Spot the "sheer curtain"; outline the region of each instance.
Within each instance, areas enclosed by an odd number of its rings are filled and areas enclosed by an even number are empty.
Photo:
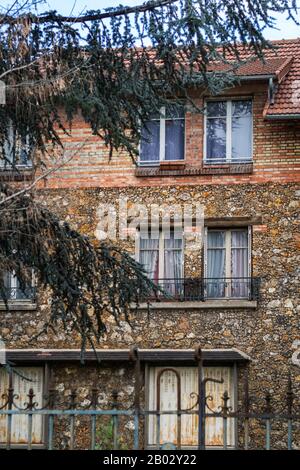
[[[240,231],[231,231],[231,272],[232,278],[239,278],[232,281],[231,286],[231,296],[236,297],[248,297],[248,233],[245,229]]]
[[[140,262],[144,267],[148,274],[151,279],[158,282],[159,276],[159,238],[140,238]]]
[[[209,231],[208,234],[207,261],[207,297],[224,297],[225,293],[225,231]]]
[[[175,238],[173,232],[171,232],[169,237],[165,239],[164,244],[164,278],[171,280],[169,281],[165,280],[165,289],[173,295],[179,295],[183,289],[182,276],[182,238]]]

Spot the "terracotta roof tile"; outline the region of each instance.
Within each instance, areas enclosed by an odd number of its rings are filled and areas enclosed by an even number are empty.
[[[275,72],[278,82],[273,104],[267,103],[264,112],[265,117],[279,116],[298,115],[300,116],[300,38],[295,39],[276,41],[271,42],[276,48],[265,51],[265,65],[260,61],[262,71],[263,69],[272,71],[272,66],[276,67],[276,63],[278,67]],[[241,52],[241,57],[246,60],[249,55],[246,50]],[[253,64],[253,70],[255,69],[254,63],[249,63],[249,70]],[[284,60],[281,64],[280,65],[280,60]]]

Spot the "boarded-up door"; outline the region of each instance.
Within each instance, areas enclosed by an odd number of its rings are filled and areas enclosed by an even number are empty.
[[[205,378],[210,378],[219,380],[222,378],[225,383],[219,384],[211,382],[207,382],[206,387],[206,396],[211,396],[213,399],[208,401],[209,407],[215,411],[219,411],[218,407],[222,405],[221,397],[226,389],[228,391],[230,398],[228,405],[233,407],[233,393],[232,372],[230,367],[205,367],[204,372]],[[180,384],[181,409],[188,409],[193,407],[197,403],[198,387],[198,369],[194,367],[177,367],[172,369],[176,370],[180,376]],[[172,411],[177,410],[177,383],[176,374],[171,370],[167,370],[160,376],[160,411]],[[198,414],[191,415],[182,415],[181,422],[181,446],[198,446]],[[223,446],[223,423],[222,418],[211,417],[207,417],[205,438],[207,446]],[[162,415],[160,427],[160,444],[169,443],[177,444],[177,415]],[[165,368],[153,367],[149,369],[149,410],[157,410],[157,383],[159,374]],[[148,445],[156,445],[156,417],[149,415],[148,426]],[[228,445],[233,445],[234,441],[234,424],[232,419],[228,419]],[[198,404],[193,409],[198,411]],[[210,413],[207,407],[206,412]]]
[[[18,396],[14,398],[14,403],[21,408],[25,408],[28,401],[28,394],[30,389],[33,388],[35,396],[34,400],[39,408],[42,407],[43,395],[43,368],[35,367],[15,367],[13,374],[13,382],[14,394]],[[22,413],[18,415],[13,415],[12,421],[11,442],[13,444],[23,444],[28,442],[28,417]],[[42,443],[43,426],[42,417],[40,416],[34,416],[32,421],[32,443],[37,444]],[[0,368],[0,406],[3,406],[6,400],[2,395],[7,394],[9,383],[9,376],[7,372],[4,368]],[[7,416],[0,416],[0,443],[6,442],[7,436]],[[17,409],[14,405],[11,409]],[[19,372],[19,376],[16,372]]]

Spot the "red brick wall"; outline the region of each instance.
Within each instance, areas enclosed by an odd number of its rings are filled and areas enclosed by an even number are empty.
[[[72,160],[50,177],[46,183],[46,187],[112,187],[139,186],[211,184],[230,184],[276,182],[289,182],[300,181],[300,121],[268,121],[263,118],[263,110],[267,97],[267,86],[264,82],[238,87],[229,91],[227,95],[253,96],[253,121],[254,133],[253,174],[221,175],[217,174],[213,175],[158,176],[135,177],[135,167],[130,158],[124,151],[114,155],[109,163],[108,158],[108,150],[98,137],[92,136],[88,125],[83,122],[79,117],[74,121],[71,137],[62,136],[66,150],[74,154]],[[187,112],[186,117],[186,168],[201,168],[203,156],[203,115]]]

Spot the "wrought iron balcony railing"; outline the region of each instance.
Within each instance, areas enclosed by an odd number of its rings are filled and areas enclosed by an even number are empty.
[[[36,298],[36,287],[30,286],[29,286],[24,289],[19,288],[21,287],[6,288],[5,291],[5,296],[6,300],[11,301],[24,301],[24,300],[28,301],[35,302]],[[1,294],[0,296],[0,301],[1,299]]]
[[[162,288],[162,292],[158,293],[157,295],[143,300],[175,301],[202,301],[216,299],[233,299],[254,300],[258,300],[259,292],[260,279],[252,277],[234,278],[196,278],[179,278],[168,279],[166,278],[155,281]]]

